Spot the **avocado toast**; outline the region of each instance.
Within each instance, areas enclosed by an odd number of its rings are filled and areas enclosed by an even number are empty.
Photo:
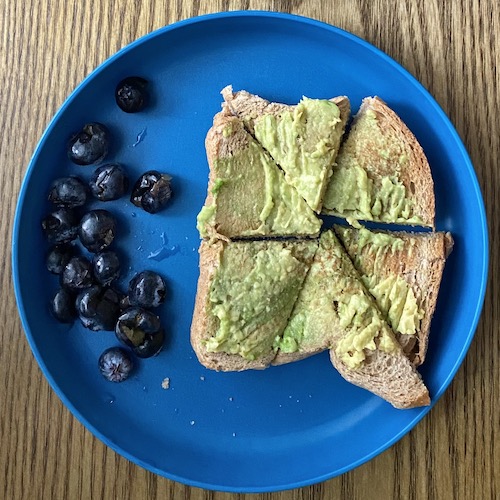
[[[238,118],[231,115],[226,106],[222,111],[215,116],[213,125],[207,134],[205,144],[210,169],[207,198],[197,220],[197,226],[202,237],[229,239],[241,237],[270,236],[315,236],[319,233],[321,222],[294,188],[287,183],[284,175],[261,145],[246,131],[242,121]]]
[[[379,97],[368,97],[362,100],[362,104],[340,149],[323,201],[323,213],[345,218],[349,221],[360,220],[423,226],[434,228],[435,208],[433,181],[429,165],[422,148],[413,134],[392,109]]]
[[[376,231],[370,231],[366,228],[356,229],[336,225],[335,230],[360,275],[364,285],[374,298],[385,318],[394,331],[407,357],[416,365],[423,363],[426,354],[431,321],[435,308],[445,262],[452,249],[453,241],[450,233],[438,232],[415,233]]]
[[[348,98],[343,96],[328,100],[303,98],[298,104],[293,106],[269,101],[243,90],[235,93],[230,85],[221,92],[226,103],[231,112],[242,120],[249,131],[272,157],[284,172],[286,181],[293,186],[315,212],[320,212],[325,191],[330,178],[335,160],[350,112],[350,104]]]
[[[353,224],[367,218],[383,222],[434,226],[434,199],[432,177],[421,148],[399,119],[379,98],[366,98],[334,164],[349,113],[349,99],[341,97],[330,101],[305,98],[295,107],[268,101],[245,91],[233,92],[231,86],[221,91],[225,100],[205,141],[210,171],[207,198],[198,218],[198,228],[203,239],[200,249],[200,275],[190,341],[202,365],[220,371],[261,369],[298,360],[328,349],[332,363],[345,379],[380,396],[399,409],[430,404],[429,394],[415,367],[424,360],[430,322],[451,237],[442,235],[423,238],[402,233],[373,234],[369,243],[354,236],[366,238],[370,231],[336,227],[350,253],[350,257],[332,229],[319,234],[321,222],[314,214],[323,208],[323,212],[339,214]],[[326,190],[331,170],[340,172],[335,187]],[[433,251],[432,265],[422,267],[422,260]],[[423,268],[429,275],[409,282]],[[332,191],[334,202],[343,209],[337,213],[332,207]]]
[[[304,279],[308,271],[318,245],[317,240],[299,241],[253,241],[225,242],[220,240],[216,242],[202,242],[200,249],[200,274],[191,331],[191,342],[200,362],[206,367],[221,371],[235,371],[267,368],[275,356],[274,342],[283,332]]]
[[[272,364],[279,364],[295,360],[320,351],[329,348],[332,363],[345,379],[382,397],[398,408],[408,408],[429,404],[429,394],[418,373],[405,355],[393,332],[362,283],[350,259],[332,231],[326,231],[320,237],[319,246],[282,338],[276,344],[280,349]]]

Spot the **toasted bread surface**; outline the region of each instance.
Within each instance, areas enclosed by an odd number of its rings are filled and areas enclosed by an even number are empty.
[[[328,100],[311,99],[305,98],[297,105],[288,105],[269,101],[246,91],[233,92],[232,86],[228,86],[221,92],[225,101],[233,114],[241,118],[249,131],[271,155],[276,162],[284,170],[286,180],[294,187],[315,212],[320,212],[324,195],[340,145],[350,113],[350,104],[347,96],[341,96]]]
[[[280,349],[272,364],[281,364],[303,358],[329,348],[332,361],[343,377],[379,395],[398,408],[429,404],[428,392],[419,375],[405,355],[371,296],[367,292],[354,266],[337,239],[330,230],[321,235],[319,246],[279,345]],[[379,373],[373,367],[386,370]]]
[[[287,185],[283,174],[271,158],[245,129],[241,120],[229,113],[226,106],[214,118],[214,124],[208,132],[205,141],[208,162],[210,168],[207,195],[204,207],[198,217],[198,227],[203,237],[226,239],[265,236],[317,236],[322,223],[292,186]]]
[[[323,209],[324,213],[357,220],[368,220],[434,227],[435,210],[434,186],[429,164],[423,150],[414,135],[393,110],[379,97],[369,97],[362,100],[362,104],[340,149],[323,201]]]
[[[221,371],[239,371],[249,369],[261,369],[267,367],[275,356],[274,340],[282,334],[317,247],[317,241],[287,241],[211,242],[203,241],[200,247],[200,274],[191,330],[191,343],[200,362],[208,368]],[[285,263],[282,268],[280,261]],[[278,268],[272,266],[277,263]]]

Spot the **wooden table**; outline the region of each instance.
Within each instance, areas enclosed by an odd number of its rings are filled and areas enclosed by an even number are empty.
[[[253,499],[487,499],[500,497],[500,305],[498,274],[500,219],[494,208],[500,197],[500,84],[498,74],[500,63],[500,8],[497,0],[404,1],[324,0],[196,0],[192,2],[175,0],[95,0],[91,2],[55,0],[1,0],[0,5],[0,173],[2,192],[0,227],[1,284],[0,307],[1,328],[0,367],[0,499],[22,499],[214,499],[244,498],[240,495],[207,492],[158,477],[125,460],[99,442],[69,413],[48,385],[32,355],[20,325],[11,282],[11,230],[17,196],[30,156],[46,125],[71,90],[97,65],[129,42],[157,28],[190,16],[231,9],[258,9],[284,11],[320,19],[360,35],[396,59],[426,86],[451,118],[468,148],[483,190],[489,218],[491,242],[491,277],[482,319],[469,352],[453,383],[431,413],[410,433],[389,450],[358,469],[324,483],[295,491],[247,496]]]

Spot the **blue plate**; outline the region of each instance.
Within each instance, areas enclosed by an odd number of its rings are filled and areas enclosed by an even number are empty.
[[[431,165],[436,187],[438,229],[452,231],[456,246],[447,264],[430,339],[428,358],[421,371],[435,403],[447,387],[463,359],[474,334],[482,306],[487,276],[487,226],[482,198],[471,162],[454,128],[436,102],[414,78],[391,59],[361,39],[334,27],[304,18],[268,12],[233,12],[192,19],[163,28],[131,44],[96,69],[71,95],[49,125],[36,150],[22,186],[14,225],[13,260],[15,290],[23,325],[35,357],[54,390],[75,416],[104,443],[134,462],[158,474],[188,484],[211,489],[246,492],[285,489],[322,481],[361,465],[401,438],[428,412],[429,408],[399,411],[364,390],[349,385],[332,368],[326,353],[291,365],[241,373],[214,373],[200,366],[189,343],[189,333],[198,273],[196,215],[205,200],[208,170],[203,139],[221,102],[219,91],[229,83],[274,100],[295,103],[303,96],[327,98],[346,93],[356,110],[364,96],[378,94],[396,110],[421,142]],[[99,375],[96,365],[100,352],[117,342],[112,332],[90,332],[76,324],[70,328],[56,322],[48,312],[47,303],[57,288],[57,279],[45,270],[44,257],[47,246],[41,235],[40,220],[51,208],[46,200],[48,187],[55,177],[74,173],[88,179],[94,168],[74,166],[65,156],[68,135],[90,121],[101,121],[111,129],[113,144],[109,159],[122,162],[133,179],[152,167],[173,175],[175,196],[167,210],[155,215],[146,214],[124,199],[104,205],[118,216],[120,228],[115,247],[125,260],[122,286],[140,269],[160,271],[168,280],[170,295],[159,311],[168,331],[168,345],[158,357],[141,361],[134,377],[122,384],[110,384]],[[120,79],[131,74],[145,77],[152,83],[153,101],[145,112],[127,115],[119,110],[114,101],[114,87]],[[164,378],[170,379],[170,389],[161,388]]]

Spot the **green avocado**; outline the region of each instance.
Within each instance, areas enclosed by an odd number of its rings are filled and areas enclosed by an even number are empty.
[[[206,341],[206,349],[210,352],[223,352],[239,355],[249,360],[254,360],[271,352],[276,337],[281,337],[317,247],[317,240],[297,242],[271,241],[233,242],[226,245],[214,279],[211,284],[209,295],[209,306],[210,316],[216,325],[215,334]]]
[[[272,159],[250,135],[245,132],[247,143],[241,147],[237,153],[231,156],[216,159],[213,163],[212,168],[215,179],[211,190],[212,200],[210,204],[203,207],[197,219],[197,227],[202,237],[207,237],[216,232],[229,238],[259,236],[316,235],[320,230],[321,222],[294,188],[287,183],[283,174]],[[226,127],[226,139],[233,132],[232,127]]]
[[[359,230],[337,226],[336,230],[347,251],[361,275],[361,279],[370,293],[374,297],[379,308],[395,332],[408,335],[414,334],[420,330],[420,322],[424,316],[424,312],[421,307],[413,289],[403,277],[386,271],[384,264],[384,260],[388,252],[404,251],[411,252],[416,242],[414,237],[408,235],[401,237],[386,233],[369,231],[366,227]]]
[[[398,141],[391,141],[381,131],[375,113],[370,110],[359,117],[353,126],[337,157],[337,164],[333,169],[332,175],[324,196],[323,205],[323,212],[350,219],[408,224],[422,224],[422,219],[414,213],[414,202],[400,178],[401,169],[407,165],[409,154]]]
[[[265,114],[255,119],[254,124],[255,137],[271,155],[276,162],[283,170],[285,174],[286,181],[296,189],[314,211],[320,211],[323,194],[331,174],[331,170],[337,154],[343,127],[336,126],[341,122],[339,107],[329,100],[311,99],[304,97],[298,105],[282,111],[278,116],[271,114]]]
[[[365,349],[381,349],[387,352],[392,352],[398,348],[387,324],[363,285],[349,258],[332,231],[322,233],[315,257],[293,310],[291,317],[282,337],[274,344],[285,352],[294,352],[303,351],[312,352],[322,347],[335,347],[336,352],[345,364],[355,370],[365,359]]]

